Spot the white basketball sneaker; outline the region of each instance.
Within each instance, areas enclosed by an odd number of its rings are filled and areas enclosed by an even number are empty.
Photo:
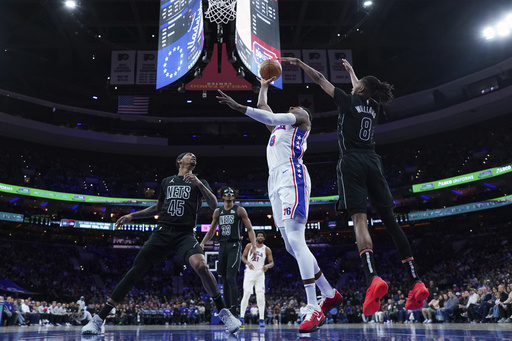
[[[88,324],[83,327],[82,330],[82,334],[87,335],[94,335],[103,334],[104,332],[104,327],[103,325],[104,321],[97,315],[95,315],[92,320],[88,322]]]
[[[220,311],[219,316],[219,317],[224,324],[227,329],[229,333],[234,333],[239,330],[242,324],[240,320],[233,316],[233,314],[226,308],[225,308]]]

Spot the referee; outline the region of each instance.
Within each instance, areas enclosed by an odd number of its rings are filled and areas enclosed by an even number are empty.
[[[186,263],[190,265],[199,276],[205,289],[212,297],[219,312],[219,316],[230,333],[234,333],[239,329],[241,324],[225,306],[216,282],[215,278],[208,268],[202,249],[196,239],[194,230],[196,226],[197,213],[202,204],[203,197],[211,209],[216,209],[218,202],[206,180],[199,179],[192,173],[197,163],[196,157],[193,153],[187,152],[179,155],[176,160],[178,174],[164,179],[161,184],[159,197],[157,204],[143,210],[122,216],[116,222],[117,227],[136,219],[148,218],[159,214],[158,226],[138,253],[131,268],[116,287],[107,302],[88,324],[82,328],[82,334],[101,334],[104,321],[111,310],[115,308],[136,283],[142,279],[147,271],[173,253],[179,255]]]

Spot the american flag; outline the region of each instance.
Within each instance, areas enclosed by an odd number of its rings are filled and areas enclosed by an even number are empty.
[[[118,97],[118,114],[136,114],[143,115],[148,113],[149,97],[145,96],[140,96],[124,95]]]

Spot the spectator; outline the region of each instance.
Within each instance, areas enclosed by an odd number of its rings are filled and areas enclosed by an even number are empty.
[[[78,299],[76,303],[78,306],[79,310],[82,309],[80,310],[85,310],[86,308],[85,297],[83,296],[81,296],[79,300]]]
[[[285,324],[295,324],[297,321],[297,314],[295,309],[293,305],[293,303],[289,303],[287,307],[285,309],[283,313],[282,323]]]
[[[180,324],[185,325],[187,325],[189,313],[189,309],[186,302],[183,302],[179,310],[180,312]]]
[[[12,302],[9,302],[9,297],[7,301],[4,300],[4,296],[0,296],[0,303],[3,303],[2,320],[5,325],[12,325],[16,324],[17,318],[16,314],[13,307],[12,306]]]
[[[481,286],[482,292],[482,297],[480,305],[475,309],[478,317],[477,321],[482,322],[487,322],[486,319],[488,318],[488,314],[491,309],[495,304],[495,299],[492,293],[488,291],[487,287],[485,286]]]
[[[282,310],[280,305],[279,303],[274,306],[273,314],[274,318],[274,324],[281,324],[282,322],[282,316],[281,312]]]
[[[173,324],[172,323],[172,314],[173,310],[171,308],[170,304],[167,304],[163,310],[164,319],[165,325]]]
[[[436,292],[433,297],[428,304],[428,307],[424,308],[422,308],[422,312],[424,319],[424,323],[432,323],[434,320],[434,318],[436,311],[440,309],[440,303],[439,296]]]
[[[444,306],[440,310],[442,314],[442,321],[444,321],[449,322],[454,310],[459,304],[459,300],[452,290],[449,290],[447,295],[448,299],[444,302]]]
[[[404,323],[406,320],[405,300],[405,299],[406,298],[400,298],[396,306],[397,314],[397,322],[400,324]]]
[[[498,315],[500,318],[498,322],[503,324],[506,320],[506,319],[510,317],[510,314],[507,315],[507,312],[506,307],[504,302],[507,302],[508,297],[509,299],[509,294],[507,293],[505,289],[505,285],[503,283],[498,285],[498,298],[495,303],[495,306],[498,311]]]

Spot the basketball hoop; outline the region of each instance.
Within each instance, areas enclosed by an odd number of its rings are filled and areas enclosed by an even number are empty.
[[[234,20],[236,17],[236,13],[235,8],[237,0],[208,0],[208,8],[205,13],[205,17],[209,19],[212,22],[219,24],[221,23],[226,24],[230,21]]]

